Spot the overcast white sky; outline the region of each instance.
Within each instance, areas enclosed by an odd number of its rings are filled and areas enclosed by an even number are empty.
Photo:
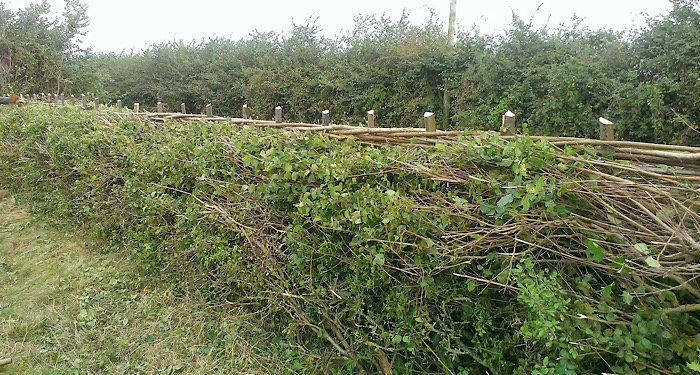
[[[318,17],[317,23],[326,35],[333,36],[353,28],[353,16],[359,14],[385,14],[396,20],[405,8],[411,15],[411,20],[417,24],[429,19],[430,8],[434,9],[442,23],[446,26],[449,13],[449,0],[359,0],[343,1],[321,0],[198,0],[194,1],[174,0],[163,1],[151,0],[82,0],[89,7],[88,13],[91,23],[82,45],[103,52],[141,49],[158,42],[183,39],[187,41],[215,36],[228,37],[235,39],[245,38],[255,29],[262,31],[289,31],[293,23],[302,24],[310,17]],[[527,20],[534,14],[534,24],[555,26],[561,23],[571,23],[571,19],[575,14],[584,19],[584,25],[594,29],[606,28],[623,30],[644,25],[644,13],[654,15],[665,14],[672,6],[666,0],[457,0],[457,20],[459,29],[468,30],[475,23],[484,34],[493,34],[501,32],[509,25],[512,11]],[[0,0],[15,10],[38,0]],[[49,0],[55,11],[59,13],[63,6],[63,0]]]

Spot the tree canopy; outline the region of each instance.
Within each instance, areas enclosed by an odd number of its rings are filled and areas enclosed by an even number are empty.
[[[79,37],[85,34],[85,29],[89,22],[86,13],[87,7],[79,0],[65,0],[64,10],[61,16],[54,19],[50,18],[51,8],[47,0],[32,4],[16,12],[11,11],[4,3],[0,2],[0,88],[5,91],[44,92],[62,92],[66,83],[70,90],[70,78],[66,76],[65,64],[77,57],[83,52],[79,46]]]

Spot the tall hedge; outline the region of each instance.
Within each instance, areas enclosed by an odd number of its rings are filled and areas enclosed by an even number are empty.
[[[264,119],[273,119],[273,107],[282,105],[287,121],[317,122],[323,109],[331,110],[332,122],[362,124],[367,110],[375,109],[379,126],[418,126],[425,110],[435,112],[442,124],[444,90],[447,82],[452,102],[449,127],[453,129],[498,129],[501,114],[511,109],[533,134],[597,137],[597,118],[603,116],[616,122],[618,136],[624,140],[699,145],[697,92],[698,50],[697,25],[700,19],[697,0],[676,0],[670,13],[657,18],[649,17],[647,26],[624,33],[584,28],[580,25],[538,28],[516,16],[503,35],[491,36],[472,30],[458,34],[456,49],[448,50],[442,26],[435,18],[422,25],[409,24],[406,15],[397,20],[376,16],[359,16],[353,30],[335,38],[325,37],[313,21],[297,25],[287,33],[257,32],[242,40],[214,39],[195,42],[168,42],[155,45],[140,53],[91,57],[83,72],[100,71],[101,78],[94,81],[104,97],[142,104],[154,108],[157,101],[165,102],[175,111],[183,101],[193,112],[201,112],[206,103],[212,103],[219,114],[240,116],[242,104],[248,103],[253,116]]]
[[[29,199],[38,212],[86,227],[101,247],[122,248],[154,273],[209,291],[213,299],[248,307],[252,318],[266,320],[290,372],[356,373],[362,371],[393,373],[513,374],[687,374],[700,368],[698,305],[700,286],[695,278],[700,224],[697,186],[633,174],[628,168],[591,160],[593,151],[555,150],[548,143],[524,139],[508,143],[491,136],[465,132],[462,144],[427,149],[360,145],[351,139],[340,141],[322,136],[224,124],[146,123],[104,112],[98,115],[72,108],[33,107],[0,109],[0,183]]]

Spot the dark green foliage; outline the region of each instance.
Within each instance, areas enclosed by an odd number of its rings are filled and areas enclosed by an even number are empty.
[[[675,142],[693,145],[700,145],[700,111],[700,41],[700,13],[697,0],[672,0],[674,7],[670,14],[661,18],[648,20],[648,28],[639,31],[632,45],[636,74],[636,85],[622,103],[625,109],[635,120],[635,126],[625,129],[631,138],[639,138],[649,141],[663,137],[664,133],[671,134]]]
[[[474,137],[465,138],[465,145],[424,149],[365,146],[315,135],[219,124],[196,125],[171,122],[160,125],[144,124],[104,113],[99,118],[88,112],[37,106],[33,108],[3,108],[0,130],[0,182],[24,193],[41,212],[85,225],[101,243],[127,247],[150,270],[208,290],[213,297],[250,307],[276,334],[280,354],[299,372],[353,373],[376,370],[377,347],[391,360],[394,373],[515,374],[641,374],[688,373],[698,365],[698,314],[661,312],[697,300],[681,287],[661,292],[651,286],[672,285],[672,281],[629,271],[636,267],[658,267],[651,261],[615,257],[615,252],[633,246],[647,253],[653,250],[635,242],[643,234],[624,229],[611,240],[606,233],[574,225],[602,219],[606,226],[624,226],[612,216],[599,218],[599,204],[584,192],[598,188],[596,178],[578,175],[583,161],[558,161],[549,145],[525,139],[512,143]],[[567,254],[543,250],[557,243]],[[531,225],[513,231],[513,224],[524,221]],[[574,213],[584,221],[568,221]]]
[[[358,124],[364,122],[366,110],[375,109],[380,126],[419,126],[424,111],[435,111],[441,124],[444,82],[450,81],[452,101],[451,127],[459,129],[498,129],[502,112],[512,110],[517,114],[519,123],[526,123],[532,134],[598,138],[597,118],[604,115],[617,123],[617,134],[621,139],[669,143],[698,144],[697,119],[697,35],[698,12],[692,2],[676,2],[671,13],[659,19],[650,19],[647,27],[639,30],[629,39],[618,33],[581,28],[578,21],[571,27],[537,29],[514,15],[510,29],[501,37],[484,36],[474,32],[460,34],[455,51],[449,51],[440,24],[433,20],[421,26],[410,25],[405,16],[396,21],[384,17],[362,16],[357,18],[355,29],[335,40],[323,37],[313,21],[295,27],[288,33],[256,33],[240,41],[220,39],[188,44],[181,42],[156,45],[139,54],[122,56],[111,62],[111,80],[102,85],[112,98],[141,102],[149,108],[161,100],[176,110],[183,101],[195,112],[201,112],[205,104],[211,102],[220,115],[240,115],[240,106],[247,102],[253,117],[273,119],[273,107],[283,106],[286,121],[318,122],[322,110],[330,108],[333,122]]]
[[[435,17],[423,25],[411,25],[406,14],[396,21],[383,16],[358,16],[353,30],[334,38],[324,37],[312,18],[284,33],[257,31],[241,41],[218,38],[196,42],[173,41],[154,45],[144,51],[118,54],[81,54],[74,45],[86,22],[83,6],[77,1],[69,1],[61,23],[47,20],[48,5],[44,2],[13,14],[0,6],[0,18],[9,21],[0,24],[0,66],[11,66],[0,83],[0,90],[60,91],[93,94],[109,104],[120,98],[126,106],[138,101],[145,110],[155,110],[158,101],[177,112],[184,101],[189,112],[202,113],[207,103],[212,103],[217,115],[241,116],[241,105],[248,104],[251,117],[272,120],[275,106],[283,106],[285,122],[319,122],[323,109],[330,109],[332,123],[364,123],[366,110],[376,110],[378,126],[420,126],[424,111],[435,112],[441,125],[444,89],[448,86],[452,104],[449,124],[452,129],[499,129],[501,115],[508,109],[516,113],[519,124],[526,124],[531,134],[598,138],[598,117],[603,116],[615,122],[618,139],[692,145],[700,144],[698,71],[700,51],[698,29],[700,17],[697,0],[674,0],[670,14],[649,19],[646,26],[626,34],[583,28],[575,18],[573,25],[539,29],[515,15],[509,29],[501,36],[485,36],[474,30],[457,35],[457,48],[447,48],[443,29]]]
[[[65,66],[70,60],[79,56],[81,52],[77,45],[80,36],[84,35],[84,28],[89,24],[86,14],[87,8],[78,0],[66,0],[62,16],[52,21],[49,17],[51,9],[47,0],[32,4],[14,13],[5,7],[4,3],[0,2],[0,90],[4,93],[10,91],[29,93],[51,92],[69,93],[73,90],[79,90],[87,88],[71,86],[71,77]]]

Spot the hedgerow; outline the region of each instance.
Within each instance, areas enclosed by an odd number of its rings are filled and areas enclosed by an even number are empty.
[[[594,151],[556,150],[551,144],[522,137],[509,143],[493,135],[466,132],[459,143],[428,148],[370,145],[313,134],[220,123],[150,123],[112,113],[37,106],[0,111],[0,182],[24,196],[40,213],[87,228],[104,248],[127,248],[150,272],[210,291],[212,299],[248,307],[255,318],[264,320],[277,337],[275,342],[293,372],[353,372],[485,374],[660,374],[689,373],[700,370],[697,264],[700,223],[697,183],[658,178],[608,161],[593,160]]]

